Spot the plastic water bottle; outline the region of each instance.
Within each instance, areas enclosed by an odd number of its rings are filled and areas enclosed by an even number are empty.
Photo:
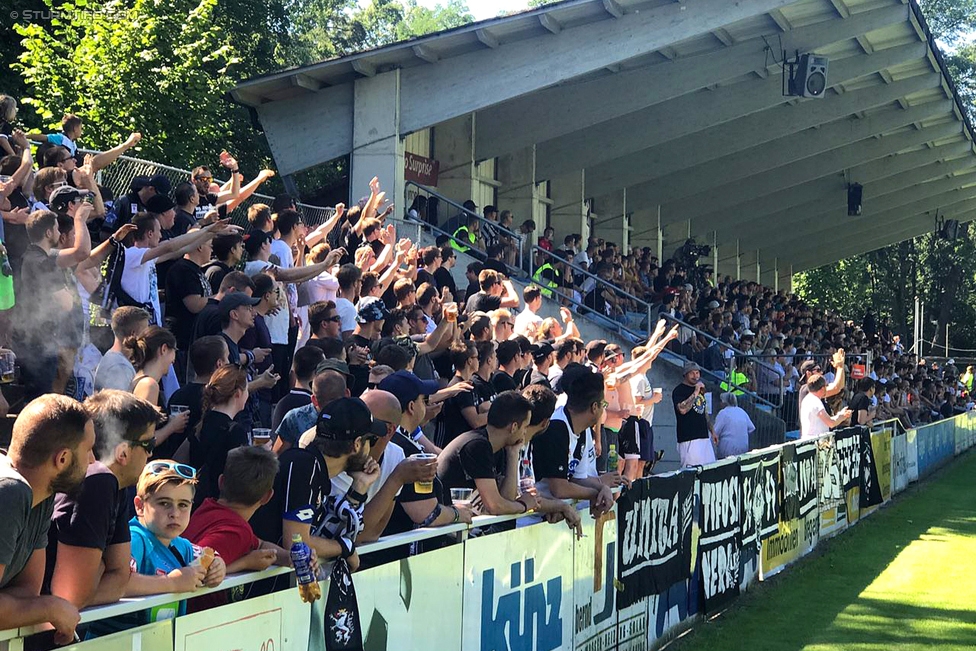
[[[607,472],[618,472],[619,458],[616,448],[616,444],[610,444],[609,449],[607,463]]]
[[[321,590],[316,576],[312,569],[311,556],[311,549],[304,543],[300,534],[294,534],[292,538],[292,546],[290,552],[290,556],[297,576],[299,593],[303,602],[308,603],[314,602],[321,597]]]
[[[535,488],[535,483],[528,457],[523,457],[521,462],[519,486],[520,488],[520,493],[527,493]]]

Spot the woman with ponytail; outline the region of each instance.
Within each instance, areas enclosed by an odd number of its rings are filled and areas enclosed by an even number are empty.
[[[248,445],[247,431],[233,419],[243,410],[248,398],[247,373],[236,365],[227,365],[216,370],[203,390],[202,411],[204,415],[197,428],[195,444],[191,448],[190,465],[198,469],[198,483],[195,504],[200,505],[205,498],[219,498],[218,480],[224,469],[228,452],[235,448]]]
[[[131,391],[134,395],[160,407],[164,406],[161,399],[160,382],[175,360],[177,347],[174,335],[166,329],[156,326],[150,326],[139,335],[127,337],[123,342],[123,347],[136,370],[136,375],[132,382]],[[188,411],[169,417],[166,425],[156,430],[156,438],[157,446],[167,441],[172,435],[181,433],[185,430],[189,416]],[[174,443],[178,446],[179,442],[173,440],[165,449],[170,449]]]

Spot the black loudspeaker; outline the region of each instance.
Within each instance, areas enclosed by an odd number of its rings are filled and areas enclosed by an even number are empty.
[[[958,237],[959,225],[960,225],[958,220],[945,220],[941,233],[942,237],[947,240],[954,240]]]
[[[828,58],[811,54],[803,54],[798,57],[796,73],[792,85],[792,95],[811,98],[820,98],[824,96],[827,85]]]
[[[862,212],[862,185],[856,183],[848,185],[848,216],[859,216]]]

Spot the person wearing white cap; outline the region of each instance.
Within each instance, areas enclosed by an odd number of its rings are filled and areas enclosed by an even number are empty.
[[[716,443],[717,438],[706,414],[705,386],[700,380],[700,367],[692,362],[687,362],[682,369],[683,382],[673,389],[672,398],[676,420],[678,447],[682,466],[704,465],[716,461],[714,448],[709,440],[709,434]]]

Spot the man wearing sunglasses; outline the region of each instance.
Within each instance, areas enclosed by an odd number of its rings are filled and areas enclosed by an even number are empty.
[[[78,495],[60,493],[56,496],[49,537],[45,583],[53,594],[71,602],[80,609],[92,605],[114,603],[122,597],[129,578],[130,540],[129,521],[131,504],[126,498],[127,489],[135,485],[155,446],[155,430],[160,418],[158,410],[150,403],[127,392],[105,389],[86,400],[86,406],[94,422],[96,461],[89,466]]]
[[[263,509],[268,509],[268,517],[251,522],[260,539],[272,541],[291,540],[296,533],[317,552],[319,559],[346,558],[354,571],[360,563],[355,548],[356,539],[362,529],[362,514],[368,489],[380,477],[380,467],[369,455],[371,443],[386,435],[387,424],[372,418],[369,407],[358,398],[339,398],[324,407],[317,420],[314,439],[306,449],[295,447],[282,453],[273,498]],[[341,495],[333,495],[331,478],[346,472],[352,481],[349,490]],[[277,531],[265,531],[264,527],[277,525]],[[270,521],[276,515],[277,523]]]

